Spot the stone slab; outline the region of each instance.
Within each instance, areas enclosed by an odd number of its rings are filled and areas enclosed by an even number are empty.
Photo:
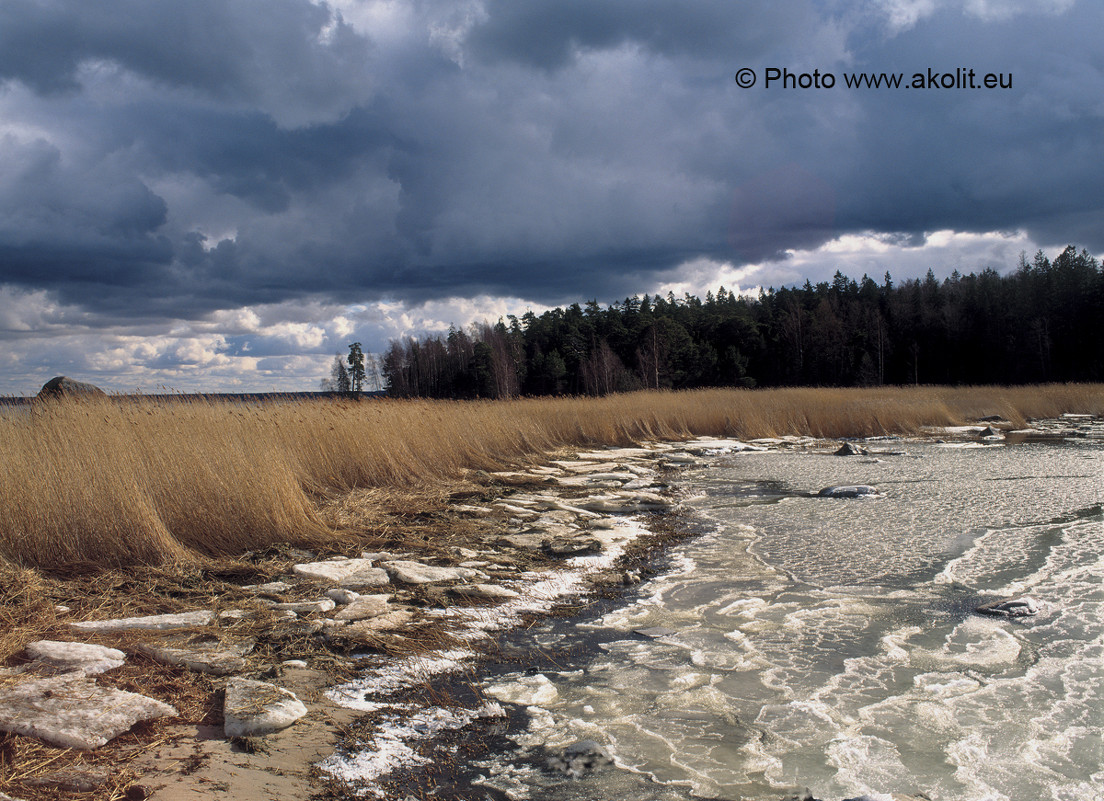
[[[386,585],[390,581],[387,572],[374,566],[373,559],[362,558],[299,564],[293,566],[293,573],[310,579],[326,582],[350,589],[361,587]]]
[[[342,636],[354,639],[359,636],[376,634],[380,632],[400,628],[413,620],[414,614],[407,610],[397,610],[372,618],[350,623],[339,630]]]
[[[41,739],[58,746],[86,750],[97,748],[130,729],[137,722],[162,717],[178,715],[177,710],[166,703],[138,694],[97,686],[95,682],[77,671],[65,675],[29,681],[5,689],[0,699],[0,730]]]
[[[123,665],[127,656],[120,650],[99,645],[82,643],[42,640],[27,644],[26,654],[36,661],[64,671],[79,671],[87,676],[101,673]]]
[[[487,578],[486,574],[476,569],[457,567],[443,567],[427,565],[418,562],[403,560],[382,563],[382,567],[386,570],[391,579],[409,584],[422,584],[477,580]]]
[[[190,612],[92,621],[73,622],[69,624],[74,630],[104,632],[129,630],[168,630],[209,625],[215,617],[214,612],[203,610]]]
[[[241,671],[246,663],[243,657],[253,649],[255,641],[251,639],[224,642],[208,638],[194,638],[160,642],[146,642],[138,645],[138,650],[161,663],[182,666],[194,671],[214,675],[226,675]]]
[[[340,621],[353,622],[379,616],[389,611],[390,607],[388,595],[365,595],[360,597],[335,614],[334,619]]]

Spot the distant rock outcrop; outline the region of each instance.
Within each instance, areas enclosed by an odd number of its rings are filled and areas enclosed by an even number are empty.
[[[868,455],[869,452],[865,449],[850,442],[845,442],[838,450],[834,452],[834,455],[839,456],[864,455]]]
[[[78,381],[64,376],[56,376],[46,383],[40,390],[37,397],[41,399],[77,396],[104,396],[107,394],[102,389],[90,383]]]

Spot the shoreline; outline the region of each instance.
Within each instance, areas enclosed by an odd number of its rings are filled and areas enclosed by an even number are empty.
[[[313,639],[305,660],[286,659],[296,648],[275,649],[265,638],[265,630],[282,625],[263,609],[277,603],[291,604],[322,595],[327,582],[300,580],[277,595],[243,598],[243,591],[291,578],[323,556],[290,548],[279,571],[266,565],[267,583],[226,586],[226,597],[206,599],[219,614],[209,626],[183,630],[190,635],[215,637],[223,643],[246,634],[266,647],[251,654],[242,673],[291,690],[310,710],[294,725],[263,737],[227,738],[222,729],[225,678],[154,663],[142,652],[144,637],[135,631],[75,633],[74,622],[105,620],[105,609],[70,611],[64,603],[55,605],[54,620],[41,623],[21,640],[39,637],[119,648],[127,654],[126,665],[93,678],[103,685],[173,701],[179,718],[142,723],[101,747],[57,757],[57,748],[12,733],[0,737],[25,748],[16,758],[42,765],[0,783],[0,792],[22,801],[56,797],[56,790],[87,788],[89,797],[189,801],[221,791],[240,800],[348,796],[341,779],[321,768],[344,745],[369,736],[379,689],[391,696],[414,684],[426,685],[447,670],[472,670],[505,630],[558,613],[556,609],[641,578],[631,566],[678,534],[659,525],[649,532],[636,517],[646,511],[658,522],[678,504],[662,474],[666,454],[668,470],[697,460],[679,447],[747,447],[738,441],[703,438],[686,443],[649,443],[646,447],[564,451],[547,454],[526,471],[476,472],[477,489],[462,488],[429,515],[444,515],[444,526],[468,522],[442,546],[419,553],[363,553],[390,570],[405,559],[463,567],[479,580],[476,597],[457,589],[457,580],[411,585],[393,577],[389,585],[365,592],[394,591],[387,607],[414,616],[346,643],[338,639],[347,626],[321,612],[307,612],[288,624],[302,627],[292,636]],[[1,670],[5,684],[39,672],[43,667],[23,654],[15,665]],[[360,675],[360,701],[337,680]],[[190,582],[187,576],[159,593],[176,596]],[[389,654],[411,647],[422,653],[407,660]],[[378,653],[356,660],[356,645],[373,647]],[[611,461],[634,470],[610,477]],[[352,563],[357,557],[329,557],[332,564]],[[412,754],[403,743],[390,739],[394,751]],[[374,673],[382,682],[371,688],[363,676]],[[60,601],[66,585],[48,589]],[[486,505],[469,502],[475,493]],[[494,587],[506,592],[493,598]],[[332,634],[331,643],[317,641]]]
[[[336,767],[334,752],[355,750],[355,743],[401,758],[371,766],[358,777],[383,791],[368,797],[401,799],[433,775],[422,773],[417,749],[433,735],[447,736],[482,715],[421,717],[400,694],[419,687],[429,701],[458,673],[469,676],[480,670],[479,657],[524,623],[548,618],[577,598],[593,598],[604,589],[619,598],[626,591],[625,574],[663,553],[685,521],[677,513],[677,469],[715,454],[756,447],[740,441],[705,437],[681,442],[648,443],[646,447],[563,451],[523,470],[478,475],[488,505],[470,504],[470,489],[446,504],[475,525],[448,546],[453,563],[489,562],[510,553],[510,569],[495,572],[489,565],[471,566],[499,586],[535,590],[495,605],[453,595],[444,587],[406,587],[398,592],[405,607],[416,611],[415,628],[466,633],[438,649],[432,669],[415,671],[394,656],[374,656],[375,668],[359,664],[308,664],[253,664],[246,672],[292,690],[311,707],[308,715],[283,731],[256,738],[226,739],[221,727],[219,680],[200,680],[207,709],[187,723],[142,724],[110,745],[77,760],[79,768],[122,762],[113,784],[102,784],[103,797],[148,798],[177,801],[210,796],[212,790],[240,796],[240,800],[353,797],[348,786],[332,779],[358,778],[339,770],[320,770],[317,765]],[[653,509],[624,510],[620,515],[582,508],[599,497],[598,509],[621,490],[645,498],[661,488],[667,500]],[[529,530],[545,526],[539,537],[555,544],[568,520],[583,521],[563,544],[567,554],[551,557]],[[840,441],[793,437],[772,439],[768,444],[831,451]],[[668,523],[666,530],[646,530],[633,515],[643,511],[670,512],[651,519]],[[598,552],[570,555],[571,541],[594,536],[602,542]],[[396,728],[396,719],[412,722],[408,735],[378,740],[378,732]],[[644,473],[612,470],[607,464],[619,461],[640,467],[634,460],[648,461]],[[45,789],[10,795],[28,801],[58,796]],[[344,692],[334,677],[355,673],[362,677]],[[130,685],[140,684],[149,662],[132,666]],[[501,707],[483,709],[485,720],[501,720]],[[386,687],[387,665],[405,678]],[[382,636],[373,643],[385,652],[397,646]],[[958,440],[967,430],[946,430],[943,434]],[[303,620],[318,623],[321,614],[308,614]],[[424,637],[413,644],[431,652]],[[621,471],[617,479],[603,476]]]

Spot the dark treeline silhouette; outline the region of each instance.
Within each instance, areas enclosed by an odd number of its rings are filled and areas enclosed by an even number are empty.
[[[1094,256],[1070,246],[1051,262],[1041,251],[1029,262],[1022,254],[1018,268],[1004,276],[991,269],[938,282],[933,274],[895,284],[887,272],[880,284],[865,275],[859,283],[837,272],[831,282],[762,291],[755,299],[720,290],[705,297],[632,297],[603,308],[595,301],[473,326],[468,332],[453,328],[447,335],[393,342],[383,358],[382,371],[391,396],[505,398],[519,395],[602,394],[642,388],[686,388],[712,386],[864,386],[886,384],[1007,384],[1104,380],[1104,273]]]

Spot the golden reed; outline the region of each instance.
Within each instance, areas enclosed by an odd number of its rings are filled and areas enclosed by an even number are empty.
[[[317,513],[317,501],[359,487],[407,487],[456,478],[469,468],[498,469],[564,446],[622,445],[647,440],[709,435],[751,438],[796,434],[827,438],[916,433],[922,426],[960,424],[995,413],[1017,424],[1070,412],[1104,414],[1104,385],[1051,385],[1026,387],[727,390],[631,393],[600,398],[549,398],[466,402],[400,400],[337,401],[326,399],[249,404],[186,398],[73,400],[38,403],[30,414],[0,415],[0,560],[9,565],[50,569],[80,565],[95,568],[179,562],[206,556],[229,556],[281,542],[311,543],[331,535]]]

